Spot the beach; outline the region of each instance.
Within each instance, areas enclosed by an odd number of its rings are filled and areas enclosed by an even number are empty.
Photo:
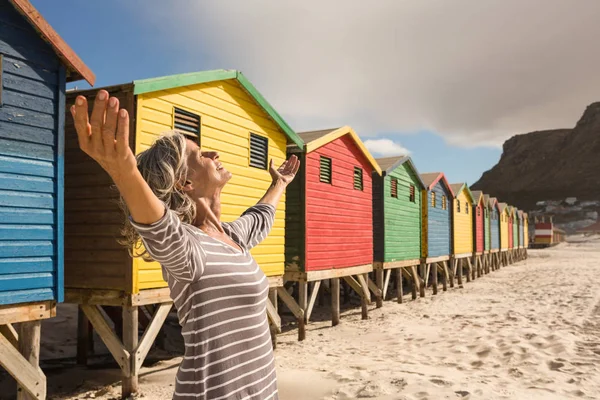
[[[369,307],[369,320],[362,321],[359,307],[343,311],[340,325],[331,327],[326,306],[315,311],[316,320],[308,325],[306,341],[298,342],[295,328],[278,335],[275,353],[278,372],[280,399],[321,399],[334,400],[363,398],[389,400],[460,399],[600,399],[600,236],[585,237],[579,236],[555,247],[529,251],[529,258],[464,284],[464,289],[456,286],[433,297],[429,288],[425,297],[413,300],[406,296],[404,304],[398,304],[395,299],[385,301],[382,308]],[[96,339],[96,361],[88,367],[75,366],[76,309],[71,305],[61,305],[57,318],[44,322],[42,330],[42,365],[47,375],[49,399],[120,399],[120,371],[112,364],[105,347]],[[179,359],[153,351],[141,372],[139,397],[145,399],[170,399]],[[15,382],[4,372],[0,378],[0,398],[13,398]],[[177,335],[172,320],[167,327],[167,347],[177,348]]]

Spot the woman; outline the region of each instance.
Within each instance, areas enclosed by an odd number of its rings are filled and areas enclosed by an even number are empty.
[[[278,399],[273,352],[266,312],[268,281],[248,251],[263,240],[272,228],[276,207],[285,188],[293,179],[299,167],[299,160],[294,155],[276,170],[271,159],[270,171],[273,181],[263,198],[233,223],[220,223],[220,192],[232,176],[222,165],[216,152],[202,151],[196,143],[179,134],[169,134],[158,139],[152,147],[135,158],[129,146],[129,117],[126,110],[119,110],[119,101],[102,89],[96,97],[91,115],[88,120],[88,105],[85,97],[79,95],[71,109],[81,149],[101,165],[113,180],[120,192],[129,216],[125,231],[130,248],[141,239],[149,256],[160,263],[179,317],[185,344],[185,355],[177,373],[174,399]]]

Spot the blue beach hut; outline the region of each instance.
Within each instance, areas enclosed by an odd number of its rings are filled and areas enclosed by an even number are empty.
[[[0,355],[3,367],[21,384],[23,389],[38,398],[42,398],[40,391],[45,392],[45,378],[36,365],[26,364],[26,368],[16,361],[19,355],[15,347],[16,341],[31,341],[30,352],[39,352],[39,320],[55,316],[56,303],[63,301],[63,177],[65,98],[66,82],[84,79],[90,84],[94,84],[94,75],[27,0],[0,0],[0,274],[0,326],[5,334],[0,336]],[[21,322],[19,336],[10,324]],[[39,380],[34,386],[31,379],[22,380],[34,376]],[[23,354],[26,360],[37,358],[29,354]]]

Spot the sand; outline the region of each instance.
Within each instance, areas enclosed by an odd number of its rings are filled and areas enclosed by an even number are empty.
[[[361,321],[359,307],[343,312],[340,326],[331,328],[326,309],[316,312],[317,322],[310,323],[305,342],[297,342],[295,329],[279,335],[276,355],[281,399],[322,399],[333,400],[366,398],[387,400],[422,399],[600,399],[600,241],[600,236],[570,238],[569,242],[550,249],[529,250],[529,259],[501,269],[465,285],[462,289],[454,288],[433,297],[428,290],[426,298],[413,301],[407,296],[404,305],[388,300],[381,309],[370,306],[368,321]],[[68,336],[60,326],[74,326],[76,314],[71,306],[65,306],[59,317],[44,324],[43,357],[65,357],[65,360],[44,363],[48,375],[50,399],[120,399],[119,371],[104,361],[87,368],[73,366],[74,334]],[[161,354],[153,353],[149,367],[144,367],[140,379],[141,399],[170,399],[179,357],[159,361]],[[1,375],[0,393],[9,394],[14,383],[8,376]],[[170,332],[170,347],[178,346],[177,335]],[[106,352],[102,345],[97,345],[97,353]]]

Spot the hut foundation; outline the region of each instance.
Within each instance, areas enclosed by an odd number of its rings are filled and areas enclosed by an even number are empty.
[[[492,271],[498,270],[499,269],[501,265],[500,254],[501,254],[499,249],[491,249],[489,255],[489,266]]]
[[[376,278],[376,284],[369,282],[371,286],[375,286],[377,290],[376,295],[377,307],[381,307],[383,302],[387,297],[388,289],[390,285],[390,281],[393,274],[396,281],[397,291],[397,300],[399,304],[403,303],[403,277],[410,283],[412,299],[415,300],[418,296],[425,297],[425,290],[427,277],[429,276],[430,266],[423,264],[419,258],[413,260],[409,260],[389,262],[375,262],[373,266]]]
[[[429,284],[429,279],[431,279],[432,294],[437,296],[438,290],[438,285],[441,276],[442,287],[443,291],[447,291],[448,285],[454,288],[454,276],[451,268],[450,267],[450,256],[441,256],[439,257],[432,257],[423,259],[422,263],[426,268],[424,275],[424,284],[426,288]]]
[[[306,325],[309,321],[321,286],[326,281],[330,281],[329,286],[331,294],[332,326],[337,326],[340,321],[340,279],[344,280],[361,298],[362,320],[368,319],[368,306],[371,302],[371,290],[377,298],[381,298],[382,294],[378,287],[370,280],[368,274],[373,271],[373,264],[359,266],[344,268],[302,272],[298,271],[286,271],[283,278],[284,282],[294,282],[298,284],[299,293],[298,301],[282,287],[276,289],[280,299],[294,315],[298,323],[298,340],[303,341],[306,336]],[[309,294],[309,286],[313,287]]]
[[[467,271],[466,277],[468,283],[471,281],[473,276],[473,270],[474,270],[472,262],[473,253],[465,253],[463,254],[453,255],[451,259],[453,277],[456,277],[459,288],[463,288],[463,282],[464,270],[466,267]]]
[[[479,278],[483,275],[483,261],[484,253],[482,252],[475,252],[474,254],[473,252],[472,263],[472,270],[470,271],[472,275],[472,279]]]
[[[17,400],[46,399],[46,376],[39,367],[40,340],[41,332],[41,320],[56,317],[56,303],[52,301],[2,306],[0,308],[0,364],[17,382]],[[12,325],[17,323],[21,324],[18,332]]]

